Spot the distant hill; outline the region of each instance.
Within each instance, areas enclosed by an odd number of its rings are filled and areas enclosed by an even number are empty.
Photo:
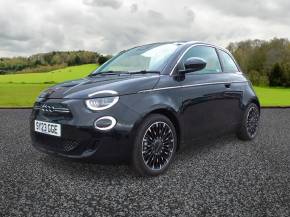
[[[0,74],[10,74],[32,72],[46,72],[62,68],[69,66],[73,66],[85,64],[101,64],[108,60],[112,56],[108,55],[102,55],[96,52],[86,51],[52,51],[54,52],[42,53],[33,55],[28,57],[24,57],[0,58]]]

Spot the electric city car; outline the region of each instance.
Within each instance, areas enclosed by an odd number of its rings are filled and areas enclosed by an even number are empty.
[[[212,135],[219,135],[226,132],[236,132],[238,138],[244,140],[251,140],[257,135],[260,113],[260,104],[250,82],[244,75],[232,55],[226,50],[211,44],[200,42],[164,42],[135,47],[121,52],[109,60],[88,76],[82,79],[65,82],[54,86],[42,92],[35,102],[30,121],[32,142],[34,147],[43,152],[70,158],[87,159],[94,159],[100,161],[129,160],[137,172],[144,176],[156,176],[165,171],[173,160],[176,152],[187,144],[194,144],[196,140]]]

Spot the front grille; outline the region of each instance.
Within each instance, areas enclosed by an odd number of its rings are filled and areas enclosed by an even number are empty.
[[[45,121],[46,117],[47,118],[52,121],[65,120],[70,120],[73,116],[68,106],[64,104],[60,103],[51,103],[36,102],[34,106],[34,110],[38,112],[39,117],[43,116]]]
[[[63,153],[71,152],[77,149],[81,144],[77,141],[72,139],[68,139],[60,138],[38,134],[38,135],[35,136],[35,142],[39,145],[48,149],[60,152],[65,152]]]
[[[73,140],[66,140],[68,139],[64,140],[61,144],[61,148],[62,148],[64,152],[68,152],[73,150],[79,146],[80,145],[77,141]]]
[[[70,113],[70,111],[68,107],[64,104],[60,103],[43,103],[39,102],[35,104],[34,109],[39,110],[46,113],[61,113],[66,114]]]

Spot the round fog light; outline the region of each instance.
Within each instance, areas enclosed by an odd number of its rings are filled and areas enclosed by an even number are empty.
[[[105,131],[108,130],[112,129],[116,124],[116,119],[110,116],[106,116],[102,117],[98,119],[94,122],[94,125],[96,129]]]

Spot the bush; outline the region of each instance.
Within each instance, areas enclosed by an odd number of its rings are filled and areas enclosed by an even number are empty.
[[[65,52],[57,51],[52,51],[54,52],[33,55],[29,57],[22,57],[4,58],[0,58],[0,70],[5,71],[5,74],[19,72],[34,72],[47,71],[47,69],[55,68],[59,68],[59,66],[70,66],[79,65],[83,64],[96,63],[96,59],[100,56],[97,52],[85,51],[63,51]]]
[[[279,86],[290,87],[290,41],[287,39],[280,38],[275,38],[269,41],[257,40],[248,40],[229,44],[228,48],[232,53],[241,67],[244,73],[248,75],[253,84],[258,85],[263,85],[268,84],[271,86]]]
[[[250,71],[248,76],[250,80],[252,83],[252,84],[257,85],[259,85],[260,77],[260,76],[259,72],[255,70],[252,70]]]
[[[262,75],[259,77],[259,81],[258,86],[269,86],[269,80],[267,75]]]
[[[101,65],[111,58],[111,56],[107,56],[109,55],[105,56],[101,55],[98,59],[98,63]]]
[[[282,79],[284,73],[282,68],[279,63],[275,63],[270,72],[269,77],[269,85],[272,86],[282,86],[283,81],[283,77]]]

